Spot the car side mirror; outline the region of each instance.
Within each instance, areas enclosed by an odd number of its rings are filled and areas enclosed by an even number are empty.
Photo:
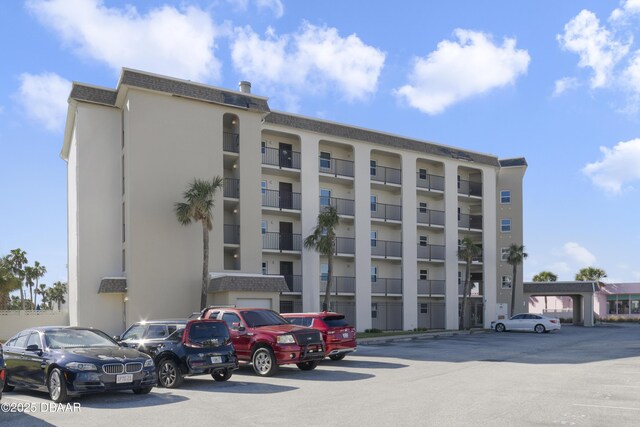
[[[113,338],[115,341],[119,341],[121,340],[121,336],[117,335],[115,336],[113,336]]]
[[[231,329],[234,330],[241,332],[245,331],[245,327],[240,324],[240,322],[233,322],[232,325]]]
[[[43,352],[42,351],[37,344],[33,344],[28,346],[27,345],[26,351],[28,351],[36,353],[41,356]]]

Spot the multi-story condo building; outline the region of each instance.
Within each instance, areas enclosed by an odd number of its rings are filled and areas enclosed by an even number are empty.
[[[494,156],[289,113],[271,111],[266,98],[250,94],[250,84],[242,82],[239,92],[124,68],[116,90],[75,83],[71,91],[62,157],[68,162],[68,247],[70,323],[96,326],[115,333],[126,323],[141,319],[184,316],[199,309],[202,256],[202,229],[198,226],[185,227],[177,222],[174,207],[193,178],[224,177],[224,190],[216,196],[210,240],[210,304],[264,305],[283,312],[320,310],[327,272],[327,260],[302,243],[316,225],[318,215],[325,206],[336,206],[340,219],[334,264],[333,309],[344,312],[359,329],[459,328],[459,311],[466,264],[457,258],[458,242],[468,236],[482,248],[483,255],[472,262],[472,324],[486,327],[499,315],[508,313],[513,271],[502,255],[511,243],[522,244],[522,182],[527,163],[523,158],[500,160]],[[517,312],[523,303],[521,285],[516,300]]]

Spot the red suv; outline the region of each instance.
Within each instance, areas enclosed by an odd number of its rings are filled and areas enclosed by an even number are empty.
[[[355,351],[357,346],[356,339],[356,329],[348,324],[344,315],[338,313],[325,311],[318,313],[287,313],[281,315],[293,324],[313,328],[321,332],[325,343],[325,355],[334,360],[342,360],[349,353]]]
[[[254,371],[261,376],[272,376],[277,372],[279,365],[290,364],[296,364],[300,370],[313,370],[317,365],[318,361],[324,358],[325,352],[322,338],[320,332],[307,328],[291,324],[277,313],[270,309],[249,308],[209,307],[204,309],[200,314],[200,319],[216,319],[225,321],[230,330],[232,342],[239,360],[252,363]]]

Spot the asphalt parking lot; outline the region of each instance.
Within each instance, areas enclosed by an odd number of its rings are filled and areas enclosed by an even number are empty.
[[[156,389],[149,395],[140,396],[127,392],[88,396],[72,401],[80,405],[65,412],[51,410],[46,394],[22,391],[3,394],[2,404],[23,404],[36,411],[31,413],[0,413],[0,426],[27,426],[50,425],[76,426],[125,425],[292,425],[436,425],[513,426],[539,425],[636,426],[640,417],[640,324],[589,327],[564,327],[561,331],[547,334],[519,333],[484,333],[362,345],[356,353],[339,362],[325,361],[315,371],[303,372],[294,367],[286,367],[274,378],[258,378],[248,366],[241,367],[227,383],[216,383],[209,377],[197,377],[186,380],[182,388],[176,390]]]

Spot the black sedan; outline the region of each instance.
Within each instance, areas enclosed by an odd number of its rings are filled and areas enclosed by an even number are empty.
[[[37,390],[47,391],[54,402],[59,403],[67,402],[72,397],[80,394],[120,390],[132,390],[137,394],[148,394],[157,383],[154,362],[150,357],[134,349],[121,347],[102,331],[89,328],[73,327],[42,327],[23,330],[4,344],[4,356],[7,368],[4,390],[11,391],[15,386]]]
[[[4,358],[3,359],[3,354],[2,345],[0,345],[0,401],[2,398],[2,392],[4,387],[6,374]]]

